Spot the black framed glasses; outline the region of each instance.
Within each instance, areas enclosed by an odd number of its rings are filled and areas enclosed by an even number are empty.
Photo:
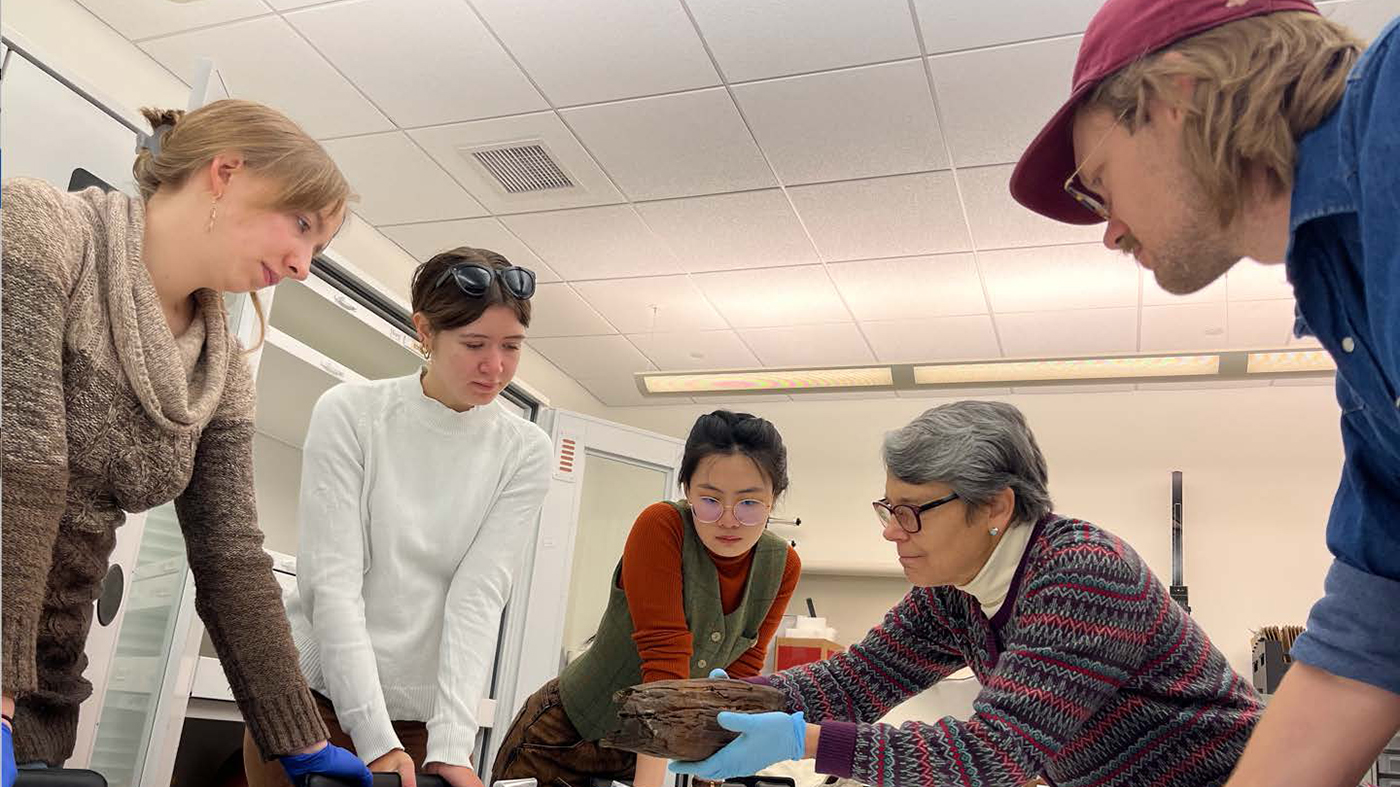
[[[524,300],[530,299],[535,291],[536,278],[534,272],[523,267],[515,266],[499,269],[477,263],[467,262],[454,265],[440,275],[433,288],[439,287],[450,278],[454,280],[458,288],[468,297],[479,298],[486,294],[493,280],[499,278],[505,290],[517,298]]]
[[[908,504],[891,505],[887,499],[877,500],[872,503],[876,514],[883,526],[887,526],[892,520],[906,533],[913,534],[920,532],[922,528],[921,514],[960,498],[959,494],[955,492],[919,506]]]

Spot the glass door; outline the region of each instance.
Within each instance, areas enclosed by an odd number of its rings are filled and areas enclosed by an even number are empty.
[[[684,442],[677,439],[567,411],[546,411],[541,422],[551,434],[555,450],[552,482],[543,507],[533,549],[516,583],[505,614],[495,682],[493,724],[478,764],[479,773],[490,784],[489,767],[507,727],[527,697],[545,683],[589,643],[606,604],[612,574],[636,516],[649,505],[678,496],[676,478]]]

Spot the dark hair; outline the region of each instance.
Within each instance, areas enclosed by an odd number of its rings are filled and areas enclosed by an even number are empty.
[[[697,419],[687,439],[679,473],[681,488],[688,488],[700,461],[708,456],[742,454],[753,461],[771,484],[775,499],[783,493],[788,485],[786,448],[776,427],[765,419],[746,413],[736,413],[725,410],[716,410]]]
[[[523,326],[529,327],[532,306],[528,300],[519,299],[504,288],[499,278],[494,279],[485,294],[479,298],[470,298],[450,280],[436,286],[444,273],[455,265],[463,263],[475,263],[498,270],[511,267],[512,263],[499,253],[489,250],[466,247],[459,247],[436,255],[416,268],[411,283],[412,311],[424,315],[434,331],[450,330],[477,321],[491,306],[502,305],[510,308]]]

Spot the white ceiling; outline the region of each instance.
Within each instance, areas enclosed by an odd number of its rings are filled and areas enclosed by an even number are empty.
[[[1101,228],[1058,225],[1019,208],[1006,189],[1014,160],[1067,93],[1079,35],[1101,0],[945,2],[941,0],[813,0],[788,3],[729,0],[204,0],[78,0],[186,81],[200,57],[213,57],[233,94],[279,106],[325,143],[361,196],[356,212],[404,251],[396,264],[406,281],[415,259],[458,244],[491,248],[540,274],[531,345],[609,405],[641,404],[631,372],[1259,347],[1293,345],[1291,292],[1280,267],[1243,262],[1218,284],[1184,299],[1164,293],[1126,258],[1099,246]],[[464,147],[540,140],[579,187],[571,190],[509,195],[474,167]],[[1370,38],[1400,10],[1400,0],[1334,0],[1324,10]]]

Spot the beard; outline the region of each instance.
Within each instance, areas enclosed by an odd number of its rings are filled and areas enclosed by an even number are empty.
[[[1152,272],[1160,287],[1173,295],[1188,295],[1207,287],[1224,275],[1242,256],[1230,250],[1226,230],[1214,217],[1203,211],[1192,210],[1183,220],[1174,223],[1178,231],[1146,251],[1139,239],[1130,233],[1124,235],[1119,244],[1120,250],[1134,257]],[[1145,254],[1148,262],[1142,261]]]

